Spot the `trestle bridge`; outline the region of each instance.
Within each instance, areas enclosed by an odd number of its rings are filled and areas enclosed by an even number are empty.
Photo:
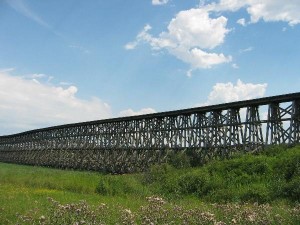
[[[201,163],[214,158],[226,158],[238,151],[257,151],[268,145],[279,144],[295,145],[300,143],[300,93],[296,93],[229,103],[174,111],[135,116],[94,121],[57,126],[34,130],[11,135],[0,136],[0,161],[3,162],[64,168],[103,171],[118,173],[132,172],[145,170],[150,164],[164,162],[169,155],[175,152],[185,151],[189,152]]]

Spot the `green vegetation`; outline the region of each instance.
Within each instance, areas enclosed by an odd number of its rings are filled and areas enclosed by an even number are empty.
[[[280,200],[292,202],[300,202],[300,147],[288,149],[283,146],[275,146],[264,151],[256,155],[250,154],[238,155],[231,159],[220,161],[213,161],[201,167],[194,168],[188,167],[187,156],[181,153],[170,163],[177,162],[174,165],[180,165],[181,169],[177,169],[173,166],[169,164],[154,165],[145,174],[135,175],[122,180],[122,176],[107,176],[99,182],[96,190],[99,194],[104,195],[135,194],[141,196],[145,196],[145,194],[155,194],[171,200],[193,196],[207,202],[216,202],[220,203],[235,202],[251,202],[266,203]],[[185,162],[180,164],[178,162]]]
[[[230,159],[219,161],[213,161],[201,167],[190,167],[195,164],[188,154],[180,153],[172,155],[168,164],[154,165],[147,172],[140,174],[116,175],[106,175],[93,172],[68,171],[46,168],[16,165],[0,163],[0,224],[9,224],[122,224],[164,224],[174,222],[174,224],[293,224],[300,224],[300,146],[288,149],[284,146],[275,146],[255,155],[251,154],[237,155]]]

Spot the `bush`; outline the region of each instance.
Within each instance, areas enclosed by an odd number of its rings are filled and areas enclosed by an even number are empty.
[[[178,190],[178,178],[180,175],[180,170],[176,170],[173,166],[170,165],[165,163],[166,164],[160,164],[151,166],[149,170],[145,172],[142,176],[142,184],[149,188],[153,193],[158,194],[165,197],[169,199],[174,198],[178,198],[179,191]]]
[[[103,195],[107,195],[112,196],[118,195],[137,194],[142,194],[144,193],[140,193],[145,190],[142,188],[141,184],[138,183],[137,180],[127,176],[125,180],[124,177],[117,176],[105,175],[99,182],[96,188],[96,193]]]
[[[185,151],[181,151],[175,152],[173,151],[169,154],[168,159],[168,163],[174,167],[175,168],[179,169],[183,168],[187,168],[191,166],[190,159],[190,158]]]
[[[247,171],[248,174],[255,175],[253,174],[263,175],[269,173],[271,170],[270,166],[265,158],[261,157],[262,158],[253,158],[253,161],[249,161],[246,165],[245,164],[244,171]]]
[[[279,155],[284,152],[287,151],[288,147],[288,146],[283,144],[281,145],[272,145],[268,147],[262,151],[261,150],[260,154],[265,155],[271,157]]]
[[[269,202],[271,199],[270,194],[268,190],[264,184],[257,184],[249,186],[245,189],[245,190],[241,195],[241,199],[242,201],[251,202],[255,202],[262,203]]]
[[[196,171],[198,172],[189,173],[180,177],[178,183],[180,192],[183,194],[194,194],[199,197],[207,195],[207,194],[211,189],[211,187],[208,173],[203,171]]]
[[[191,167],[193,167],[202,166],[204,162],[203,157],[203,150],[199,149],[187,149],[186,154],[187,155],[189,159],[189,163]]]
[[[137,194],[141,196],[145,196],[145,190],[148,193],[161,195],[169,199],[180,198],[186,195],[193,195],[204,200],[212,202],[245,201],[264,203],[281,198],[288,199],[292,201],[299,201],[300,174],[300,148],[296,148],[282,151],[274,148],[273,153],[268,156],[264,153],[259,155],[254,155],[248,154],[232,159],[211,162],[208,164],[198,168],[187,168],[189,158],[186,152],[180,152],[170,155],[169,161],[172,165],[165,163],[151,166],[148,171],[142,174],[129,176],[125,175],[121,176],[113,176],[107,175],[99,181],[96,192],[105,195],[122,195],[130,193]],[[174,166],[181,168],[177,170]]]
[[[253,156],[248,155],[247,157],[241,157],[243,158],[233,160],[228,162],[226,170],[229,172],[233,172],[239,174],[239,175],[243,174],[254,175],[256,174],[261,175],[268,173],[271,169],[265,157],[261,156]]]
[[[286,153],[286,154],[278,156],[278,158],[275,163],[274,168],[277,174],[284,176],[284,177],[287,181],[291,180],[295,177],[299,177],[300,175],[300,153],[299,149],[294,149],[296,150],[291,150]]]
[[[287,182],[283,188],[282,193],[283,196],[289,198],[290,200],[300,202],[300,177],[296,177],[290,181],[288,183]]]
[[[205,199],[210,202],[226,203],[229,202],[240,202],[239,195],[237,192],[236,188],[232,189],[228,187],[229,188],[225,188],[217,189],[213,190]]]

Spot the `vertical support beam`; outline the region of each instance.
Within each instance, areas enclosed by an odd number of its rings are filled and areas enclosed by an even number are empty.
[[[296,99],[298,100],[294,100],[292,104],[292,113],[290,125],[289,143],[289,144],[293,145],[299,143],[300,141],[300,99]]]
[[[259,113],[259,106],[257,105],[252,105],[254,106],[249,106],[248,105],[246,114],[245,127],[243,141],[244,148],[246,151],[251,150],[255,150],[264,146],[261,123]]]
[[[243,132],[241,123],[240,110],[239,108],[232,108],[227,111],[227,117],[225,129],[225,134],[226,140],[224,144],[224,146],[226,149],[227,150],[240,150],[241,148],[242,140],[243,136]]]
[[[223,147],[225,140],[224,124],[226,120],[226,115],[222,115],[222,110],[215,110],[210,113],[207,130],[207,140],[208,154],[210,158],[215,157],[219,157],[223,158],[224,156]]]
[[[286,143],[289,139],[289,134],[291,129],[290,125],[286,130],[283,125],[283,121],[289,118],[285,118],[285,116],[290,115],[291,117],[292,111],[292,107],[290,106],[284,109],[280,107],[280,103],[276,102],[275,104],[274,102],[269,104],[268,113],[267,131],[266,136],[266,140],[265,144],[282,144]]]

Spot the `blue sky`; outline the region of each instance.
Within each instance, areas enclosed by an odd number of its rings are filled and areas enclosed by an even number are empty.
[[[30,0],[1,0],[0,5],[0,135],[60,124],[172,110],[192,107],[295,92],[299,92],[300,76],[300,0],[217,0],[213,1],[179,0],[89,0],[51,0],[46,1]]]

